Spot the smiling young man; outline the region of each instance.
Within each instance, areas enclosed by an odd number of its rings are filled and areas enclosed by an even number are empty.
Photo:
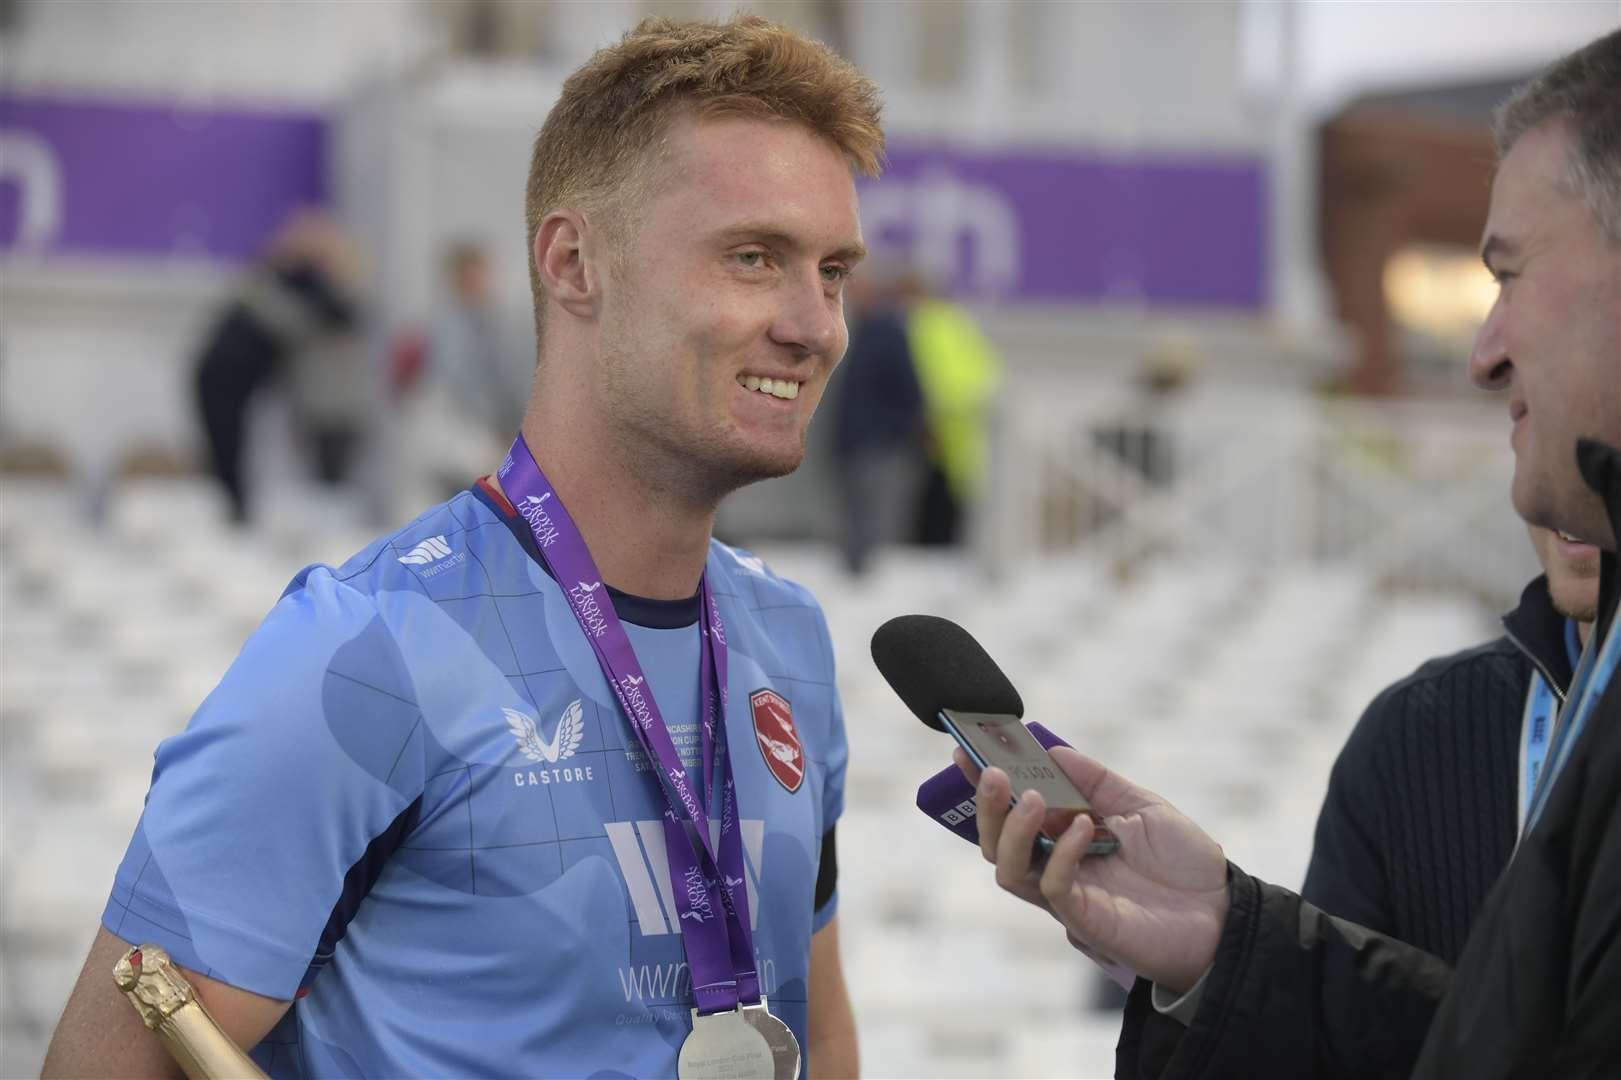
[[[795,469],[817,401],[846,344],[841,288],[862,251],[853,174],[876,172],[882,147],[875,87],[825,48],[755,17],[718,25],[647,20],[572,75],[536,141],[526,206],[540,355],[520,437],[497,472],[336,568],[313,566],[300,574],[184,733],[160,746],[147,805],[45,1067],[48,1075],[173,1073],[173,1064],[114,989],[110,969],[127,942],[156,941],[186,967],[220,1025],[272,1075],[674,1075],[745,1047],[765,1075],[854,1075],[857,1045],[838,954],[833,834],[847,753],[826,625],[812,598],[754,558],[710,538],[718,501],[736,487]]]

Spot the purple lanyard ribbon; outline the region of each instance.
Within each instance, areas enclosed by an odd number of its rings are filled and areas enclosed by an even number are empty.
[[[625,629],[603,591],[603,580],[576,526],[519,433],[497,475],[504,491],[529,526],[543,560],[562,590],[644,752],[658,767],[658,784],[668,806],[663,816],[667,858],[680,928],[699,1013],[705,1015],[759,1002],[760,991],[748,918],[747,888],[734,778],[728,754],[724,723],[727,698],[727,647],[722,619],[704,575],[700,582],[700,697],[704,794],[714,800],[717,778],[721,784],[718,835],[712,835],[709,813],[675,747]]]

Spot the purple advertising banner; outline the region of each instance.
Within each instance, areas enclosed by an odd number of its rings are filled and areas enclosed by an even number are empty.
[[[881,179],[864,183],[861,194],[864,227],[869,248],[908,252],[916,267],[960,296],[1065,303],[1092,301],[1257,310],[1267,302],[1267,179],[1263,160],[1247,156],[1110,156],[1094,152],[977,151],[901,144],[890,148],[890,163]]]
[[[126,257],[188,256],[241,261],[259,255],[272,231],[297,207],[322,204],[326,193],[326,121],[320,114],[132,105],[0,96],[0,251]]]

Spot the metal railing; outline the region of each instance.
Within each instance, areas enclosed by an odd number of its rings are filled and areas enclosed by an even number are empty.
[[[1193,389],[1171,396],[1152,396],[1120,384],[1080,381],[1011,387],[997,409],[988,482],[976,515],[975,550],[992,573],[1015,562],[1075,552],[1127,565],[1160,556],[1221,559],[1256,565],[1353,563],[1387,588],[1468,591],[1495,605],[1509,604],[1537,568],[1525,532],[1508,499],[1513,465],[1504,413],[1495,401],[1356,401],[1325,398],[1300,389]]]

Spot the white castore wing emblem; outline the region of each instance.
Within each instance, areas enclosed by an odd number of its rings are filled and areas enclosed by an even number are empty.
[[[519,748],[530,761],[554,764],[574,756],[583,738],[583,707],[580,699],[575,699],[565,710],[550,741],[542,741],[534,720],[519,710],[503,707],[502,711]]]

